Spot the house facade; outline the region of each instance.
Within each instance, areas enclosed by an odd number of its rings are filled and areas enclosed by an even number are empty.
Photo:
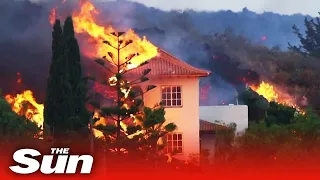
[[[175,123],[177,127],[176,131],[166,136],[166,140],[167,144],[166,149],[167,152],[177,151],[176,158],[186,160],[192,154],[200,154],[201,150],[205,150],[209,152],[209,161],[212,162],[214,154],[215,144],[215,130],[225,128],[225,126],[217,124],[216,121],[221,121],[227,124],[234,122],[238,125],[237,130],[244,130],[248,125],[248,110],[247,106],[199,106],[200,89],[199,84],[200,78],[211,75],[209,71],[196,68],[160,49],[157,56],[149,60],[147,64],[143,66],[129,70],[128,78],[136,79],[136,77],[140,77],[143,72],[147,69],[151,69],[151,72],[146,76],[150,79],[143,83],[139,84],[140,91],[144,92],[150,84],[157,86],[143,95],[144,105],[148,107],[153,107],[161,102],[165,108],[166,114],[165,113],[166,123]],[[112,97],[113,93],[108,89],[101,92],[107,97]],[[102,103],[108,104],[112,101],[106,101]],[[94,89],[99,92],[99,87]],[[99,132],[94,132],[98,136]]]
[[[166,150],[169,152],[175,150],[179,153],[174,156],[180,159],[187,159],[190,154],[200,154],[200,149],[199,132],[200,128],[199,119],[199,78],[209,76],[210,72],[196,68],[162,50],[159,50],[159,55],[149,60],[147,64],[138,68],[132,69],[130,74],[141,74],[146,69],[151,69],[151,71],[148,75],[149,80],[140,85],[142,89],[146,89],[148,85],[158,86],[145,94],[143,98],[146,106],[151,107],[162,102],[162,104],[165,108],[166,114],[165,116],[167,124],[173,122],[178,126],[174,133],[167,135],[166,139],[167,145]]]

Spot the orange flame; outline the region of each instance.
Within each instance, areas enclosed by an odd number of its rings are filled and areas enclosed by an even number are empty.
[[[53,8],[52,8],[49,15],[49,21],[52,26],[54,24],[57,17],[57,7]]]
[[[111,26],[103,26],[97,22],[96,17],[99,13],[93,3],[88,0],[84,0],[80,2],[80,8],[72,13],[73,22],[74,28],[76,34],[83,34],[89,37],[87,41],[92,47],[87,48],[82,48],[84,55],[94,58],[99,57],[103,57],[109,54],[110,57],[105,58],[113,65],[118,65],[118,58],[119,60],[119,65],[126,64],[122,70],[134,68],[138,66],[142,63],[158,55],[158,48],[146,39],[146,37],[141,38],[130,28],[126,33],[119,37],[111,34],[118,31]],[[56,11],[57,8],[53,8],[49,19],[52,25],[57,15]],[[98,117],[101,119],[94,125],[107,122],[107,119],[100,117],[96,111],[94,117]],[[98,130],[93,128],[94,135],[99,138],[103,138],[102,132]],[[115,77],[111,77],[109,80],[111,86],[114,86],[117,80]],[[121,89],[122,93],[127,97],[130,90]],[[127,126],[123,123],[121,125],[124,130]],[[130,58],[130,64],[125,63],[128,59],[125,58]],[[104,44],[103,41],[108,41],[109,45]],[[118,54],[117,48],[122,48]],[[132,57],[132,54],[139,54],[136,56]],[[80,38],[80,44],[81,46],[81,41],[84,38]],[[96,88],[100,88],[98,86]]]
[[[10,104],[13,111],[22,116],[24,115],[27,119],[31,120],[38,124],[39,127],[43,127],[43,122],[44,118],[43,114],[44,106],[43,104],[38,104],[33,96],[33,95],[32,91],[28,90],[27,90],[19,94],[15,95],[17,96],[10,95],[6,95],[5,97],[6,101]]]
[[[110,57],[108,59],[111,63],[116,64],[118,57],[117,55],[118,53],[116,49],[107,45],[102,43],[104,41],[108,41],[113,47],[118,47],[118,41],[117,37],[110,34],[117,31],[111,26],[103,26],[98,24],[94,16],[99,14],[94,5],[89,1],[84,1],[80,3],[80,11],[73,13],[73,19],[75,32],[81,34],[83,33],[88,35],[92,38],[88,39],[91,45],[94,41],[92,51],[93,52],[87,52],[87,55],[93,57],[101,57],[106,56],[109,51],[113,54],[113,61]],[[121,43],[120,47],[124,47],[125,43],[132,39],[132,43],[124,48],[120,52],[120,64],[124,63],[127,59],[124,59],[132,54],[138,53],[139,55],[132,58],[130,62],[132,63],[126,67],[130,68],[138,67],[137,66],[145,61],[157,56],[158,50],[156,46],[155,46],[144,37],[141,39],[131,28],[127,33],[121,36],[120,39]]]
[[[125,68],[128,69],[135,68],[140,64],[158,55],[158,48],[151,43],[144,36],[142,39],[131,29],[118,38],[110,33],[113,33],[117,31],[111,26],[103,26],[97,23],[95,16],[99,14],[99,13],[93,4],[89,1],[82,1],[80,4],[80,10],[73,13],[73,19],[75,32],[79,34],[84,34],[89,35],[88,43],[93,44],[93,46],[89,51],[87,47],[85,54],[90,57],[101,57],[106,56],[111,51],[112,57],[105,58],[112,64],[118,65],[118,60],[119,58],[119,65],[124,63],[127,61],[126,57],[129,57],[133,54],[140,54],[131,58],[130,63],[132,64],[127,64]],[[109,79],[110,86],[114,86],[116,84],[117,80],[115,76],[114,76]],[[104,135],[99,131],[93,128],[95,136],[100,138]],[[96,123],[102,123],[108,120],[102,117],[95,113],[95,117],[99,116],[100,120]],[[122,93],[127,97],[129,90],[121,89]],[[126,125],[123,123],[121,123],[121,127],[126,130]],[[103,40],[109,42],[109,45],[103,44]],[[120,52],[119,57],[118,56],[117,48],[121,48]],[[131,41],[131,43],[126,46],[126,42],[128,42]]]
[[[283,105],[290,106],[295,108],[302,113],[304,112],[298,107],[294,98],[286,93],[283,92],[278,89],[277,89],[272,85],[266,82],[262,81],[258,86],[250,86],[251,89],[261,95],[265,98],[270,102],[272,101]]]
[[[272,101],[276,101],[277,102],[279,98],[279,96],[274,87],[270,84],[263,81],[259,85],[258,87],[250,86],[251,89],[256,92],[260,95],[261,95],[265,98],[270,102]]]
[[[56,7],[51,9],[49,15],[49,21],[52,26],[55,22],[55,21],[58,17],[58,12],[57,14],[58,10],[58,6],[56,6]],[[68,0],[61,0],[61,4],[63,4]]]

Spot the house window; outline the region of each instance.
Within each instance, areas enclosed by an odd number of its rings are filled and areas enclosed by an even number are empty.
[[[182,106],[182,101],[181,86],[162,86],[161,89],[162,97],[161,101],[163,106],[167,107]]]
[[[167,153],[175,152],[178,153],[182,153],[183,151],[183,140],[182,133],[168,133],[166,136],[166,141],[167,145],[165,149]]]

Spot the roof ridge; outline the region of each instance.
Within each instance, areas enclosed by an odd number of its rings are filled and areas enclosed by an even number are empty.
[[[157,71],[152,71],[150,75],[153,74],[153,75],[174,76],[188,76],[205,77],[211,74],[211,72],[206,70],[204,70],[194,67],[191,65],[163,50],[159,48],[158,49],[158,54],[154,57],[146,61],[151,63],[144,66],[138,66],[137,68],[133,68],[127,71],[129,72],[138,73],[142,73],[143,69],[148,68],[152,69]]]

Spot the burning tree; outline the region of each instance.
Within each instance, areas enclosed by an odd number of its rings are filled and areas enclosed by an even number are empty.
[[[164,146],[159,143],[161,139],[166,133],[174,131],[176,128],[176,124],[170,123],[165,125],[165,112],[163,107],[159,104],[152,108],[144,107],[143,98],[143,94],[155,88],[157,86],[151,85],[147,86],[146,90],[136,90],[138,85],[149,80],[147,76],[150,73],[151,69],[147,69],[140,75],[129,81],[130,69],[133,68],[142,66],[148,63],[147,60],[139,64],[133,64],[132,60],[140,54],[136,53],[132,53],[124,59],[121,58],[121,51],[134,41],[124,38],[124,32],[115,32],[110,34],[115,38],[115,41],[103,41],[103,43],[115,50],[116,54],[112,52],[108,52],[108,58],[106,55],[101,59],[96,60],[97,63],[113,74],[113,76],[107,81],[99,82],[105,85],[116,91],[116,97],[114,100],[114,106],[102,107],[96,103],[90,103],[99,109],[99,116],[94,118],[95,128],[103,132],[104,138],[107,143],[107,148],[113,152],[117,152],[117,154],[128,153],[135,154],[139,153],[145,157],[149,157],[155,155]],[[106,122],[97,124],[97,121],[101,122],[101,118]],[[107,63],[113,65],[108,67]]]
[[[39,134],[41,129],[38,126],[36,122],[29,120],[23,115],[19,116],[18,114],[13,111],[10,105],[1,95],[1,88],[0,90],[0,140],[4,140],[5,139],[9,140],[13,140],[13,138],[21,139],[21,137],[28,138],[32,138],[38,135]]]

